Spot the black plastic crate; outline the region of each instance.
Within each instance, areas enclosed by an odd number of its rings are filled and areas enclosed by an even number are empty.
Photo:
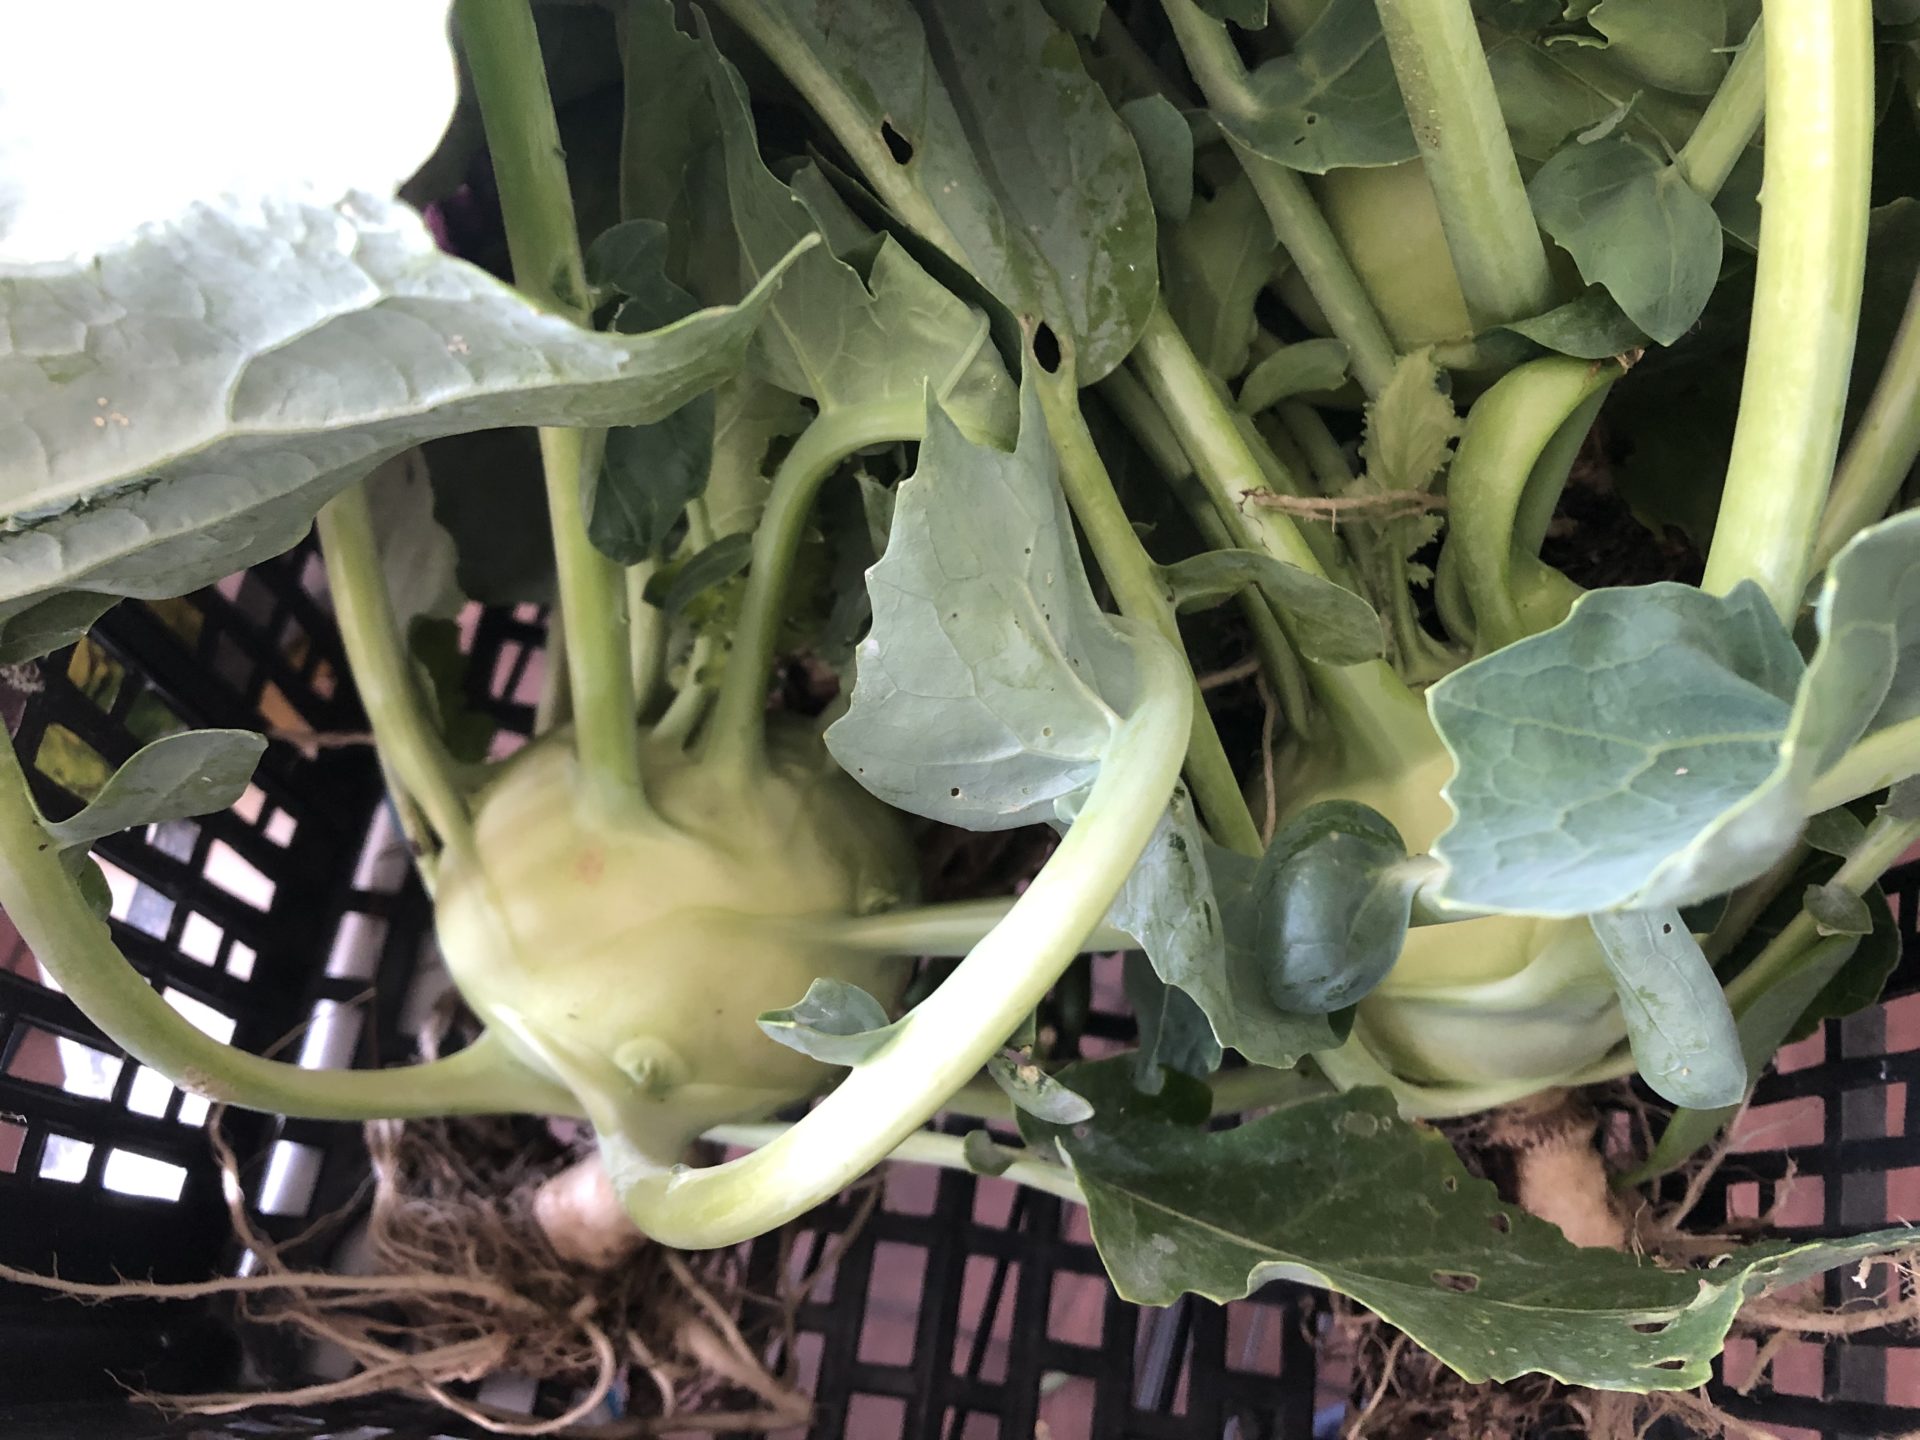
[[[364,729],[325,610],[323,572],[309,546],[179,603],[122,605],[103,619],[90,648],[49,657],[36,680],[14,672],[3,702],[24,761],[116,764],[164,725],[238,725],[276,732],[252,792],[233,812],[110,839],[102,853],[117,870],[115,931],[132,963],[207,1019],[231,1019],[234,1043],[259,1052],[297,1030],[308,1063],[372,1065],[404,1057],[414,966],[430,934],[430,912],[385,809],[372,752],[346,741]],[[957,1440],[1215,1436],[1296,1440],[1333,1432],[1346,1396],[1318,1382],[1315,1339],[1325,1314],[1313,1292],[1281,1284],[1228,1308],[1191,1300],[1164,1311],[1135,1309],[1111,1295],[1077,1206],[970,1175],[893,1167],[881,1200],[800,1314],[797,1365],[817,1404],[809,1435]],[[241,1264],[204,1131],[205,1108],[130,1062],[42,982],[11,932],[0,966],[0,1261],[81,1278],[201,1279]],[[8,1437],[291,1436],[410,1440],[488,1433],[408,1402],[377,1401],[168,1424],[123,1400],[122,1384],[188,1391],[232,1385],[240,1353],[227,1308],[217,1302],[81,1306],[31,1290],[0,1287],[0,1433]],[[1920,1204],[1920,1028],[1920,868],[1907,869],[1893,886],[1908,953],[1883,1007],[1827,1029],[1762,1085],[1754,1116],[1792,1121],[1790,1141],[1735,1155],[1717,1177],[1701,1215],[1760,1213],[1793,1166],[1800,1175],[1792,1219],[1824,1231],[1858,1230]],[[1920,1349],[1892,1336],[1789,1356],[1786,1389],[1725,1398],[1734,1412],[1834,1440],[1920,1427]],[[367,1163],[358,1127],[230,1112],[225,1130],[241,1157],[255,1222],[278,1242],[353,1199]],[[533,660],[545,635],[539,611],[484,612],[470,631],[472,697],[511,734],[532,727]],[[854,1212],[843,1200],[793,1227],[784,1264],[811,1265]],[[1095,1045],[1125,1038],[1125,1018],[1096,1009],[1089,1031]],[[769,1279],[784,1256],[770,1238],[752,1247],[749,1274]],[[41,776],[49,809],[76,803]],[[1848,1297],[1848,1275],[1828,1277],[1830,1301]],[[172,1198],[125,1193],[178,1181]],[[1102,975],[1095,997],[1117,994],[1117,979]]]

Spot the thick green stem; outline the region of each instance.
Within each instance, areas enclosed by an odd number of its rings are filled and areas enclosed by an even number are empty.
[[[1675,167],[1689,186],[1709,200],[1714,200],[1761,126],[1765,101],[1765,56],[1764,25],[1756,23],[1688,140],[1674,158]]]
[[[1234,140],[1229,128],[1228,137],[1281,245],[1287,250],[1336,336],[1348,346],[1352,376],[1369,396],[1377,395],[1391,379],[1396,349],[1367,292],[1300,175]],[[1247,74],[1224,24],[1205,13],[1191,0],[1161,0],[1181,50],[1209,105],[1229,123],[1258,103],[1250,92]]]
[[[1863,894],[1920,839],[1920,818],[1903,818],[1882,812],[1869,827],[1860,845],[1844,862],[1828,884],[1858,896]],[[1726,986],[1727,999],[1737,1014],[1790,970],[1822,939],[1813,915],[1803,909],[1765,946],[1761,953]]]
[[[1165,586],[1124,509],[1087,430],[1071,374],[1043,372],[1029,350],[1025,363],[1032,366],[1049,432],[1060,462],[1060,479],[1071,508],[1122,613],[1157,630],[1174,648],[1184,651],[1171,601]],[[1259,832],[1242,794],[1235,774],[1195,679],[1192,683],[1194,714],[1185,766],[1187,782],[1210,830],[1221,844],[1254,856],[1263,850]]]
[[[629,623],[630,661],[636,715],[644,716],[654,709],[664,674],[669,628],[665,613],[645,600],[645,588],[657,569],[655,562],[648,561],[627,568],[625,575],[626,602]]]
[[[1480,329],[1550,310],[1557,298],[1545,251],[1508,134],[1470,0],[1376,0],[1387,44],[1470,316]]]
[[[317,1070],[257,1057],[216,1040],[199,1030],[129,965],[113,941],[108,924],[91,909],[64,867],[59,850],[40,823],[12,743],[0,739],[0,908],[63,993],[118,1046],[183,1088],[223,1103],[292,1116],[357,1120],[466,1113],[578,1113],[570,1095],[515,1063],[504,1047],[488,1037],[444,1060],[390,1071]]]
[[[1844,452],[1822,521],[1813,559],[1813,572],[1821,572],[1857,532],[1882,518],[1897,499],[1902,486],[1920,459],[1920,276],[1915,284],[1888,359],[1859,423]]]
[[[453,779],[455,766],[440,734],[429,721],[396,620],[380,560],[364,485],[356,484],[330,501],[319,513],[318,527],[336,621],[362,705],[375,732],[383,765],[438,835],[442,845],[457,852],[472,846],[472,827],[466,804]]]
[[[531,299],[578,324],[586,321],[587,290],[568,176],[529,0],[457,0],[455,17],[487,138],[516,285]],[[556,554],[559,606],[567,637],[568,675],[582,776],[595,805],[619,811],[643,808],[634,688],[627,636],[625,581],[620,567],[593,548],[586,534],[583,489],[598,469],[603,434],[548,428],[539,437]]]
[[[1767,135],[1763,208],[1751,325],[1740,406],[1722,499],[1702,586],[1723,594],[1747,579],[1759,583],[1781,616],[1790,622],[1802,603],[1819,517],[1832,478],[1861,304],[1873,135],[1874,57],[1870,0],[1769,0],[1764,9]]]
[[[1008,897],[942,903],[851,918],[836,917],[821,926],[820,937],[846,949],[869,954],[939,957],[965,956],[1004,920],[1015,902]],[[1134,937],[1103,923],[1090,933],[1083,944],[1085,952],[1100,953],[1140,948]]]
[[[1282,511],[1246,505],[1246,497],[1265,488],[1265,478],[1214,379],[1205,371],[1163,305],[1157,306],[1133,358],[1151,394],[1240,545],[1266,552],[1319,576],[1327,573],[1297,526]],[[1384,661],[1338,668],[1305,661],[1310,684],[1332,713],[1337,734],[1352,760],[1394,773],[1431,755],[1434,742],[1423,705]]]
[[[1161,819],[1173,794],[1192,716],[1190,681],[1183,656],[1148,627],[1131,625],[1139,659],[1139,698],[1134,711],[1119,724],[1079,818],[1004,920],[929,998],[898,1024],[885,1048],[859,1066],[803,1120],[763,1149],[719,1167],[695,1171],[658,1169],[614,1129],[600,1135],[608,1171],[629,1215],[642,1230],[663,1244],[694,1249],[733,1245],[789,1221],[838,1192],[905,1141],[975,1074],[1044,996],[1103,919]]]
[[[1084,1204],[1084,1198],[1069,1169],[1055,1162],[1040,1159],[1024,1149],[999,1146],[1007,1169],[994,1172],[997,1177],[1048,1193],[1076,1204]],[[884,1157],[888,1162],[921,1164],[956,1170],[973,1171],[961,1136],[916,1130]],[[780,1139],[794,1127],[780,1124],[746,1124],[718,1127],[703,1138],[756,1151]]]
[[[1503,377],[1472,405],[1448,477],[1449,529],[1441,567],[1458,571],[1471,610],[1478,651],[1486,654],[1542,628],[1523,612],[1513,573],[1517,558],[1533,556],[1521,546],[1544,531],[1544,516],[1550,514],[1599,398],[1622,373],[1618,366],[1550,356],[1527,363]]]
[[[1920,772],[1920,716],[1881,728],[1852,746],[1834,767],[1819,777],[1810,789],[1806,803],[1807,812],[1816,814],[1875,793]]]
[[[822,485],[848,457],[872,445],[919,438],[925,429],[925,401],[919,397],[875,401],[822,413],[804,431],[779,465],[754,537],[747,587],[705,741],[705,758],[742,776],[757,775],[763,764],[767,691],[791,576],[812,507]]]

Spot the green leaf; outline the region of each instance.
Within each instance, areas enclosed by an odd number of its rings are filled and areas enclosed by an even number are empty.
[[[1727,70],[1728,27],[1725,0],[1603,0],[1586,15],[1587,22],[1608,38],[1608,54],[1648,85],[1679,94],[1712,95]]]
[[[119,597],[86,591],[66,591],[31,604],[0,622],[0,666],[16,665],[37,658],[69,645],[88,632],[99,618],[118,603]]]
[[[1457,817],[1432,850],[1448,869],[1440,890],[1445,899],[1476,908],[1556,916],[1684,904],[1727,890],[1763,871],[1791,846],[1803,819],[1793,798],[1768,793],[1804,663],[1761,592],[1750,583],[1721,598],[1673,582],[1590,593],[1560,626],[1489,654],[1436,683],[1427,693],[1431,716],[1457,768],[1445,791]]]
[[[1236,24],[1245,29],[1257,30],[1265,27],[1268,22],[1269,0],[1196,0],[1200,8],[1218,19]]]
[[[990,1058],[986,1067],[989,1075],[1020,1111],[1055,1125],[1073,1125],[1092,1118],[1095,1108],[1083,1097],[1033,1063],[1030,1051],[1012,1054],[1004,1053]]]
[[[1186,118],[1164,95],[1154,94],[1126,102],[1117,111],[1128,126],[1139,150],[1148,189],[1157,213],[1166,220],[1178,222],[1188,218],[1194,197],[1194,144],[1191,126]]]
[[[487,605],[549,604],[554,590],[552,534],[536,431],[526,428],[478,431],[443,437],[421,446],[434,494],[434,520],[452,537],[457,558],[456,583],[462,593]]]
[[[768,1011],[757,1018],[758,1027],[773,1040],[812,1058],[834,1065],[855,1066],[870,1058],[890,1041],[892,1021],[878,999],[859,987],[835,979],[815,978],[802,1000],[790,1008]]]
[[[778,386],[815,401],[822,411],[898,398],[918,398],[929,385],[964,432],[975,438],[1011,440],[1017,420],[1014,390],[988,338],[988,319],[940,286],[896,241],[883,240],[867,280],[823,246],[796,260],[794,279],[770,302],[768,323],[755,336],[756,365]],[[745,276],[757,276],[821,225],[796,194],[774,178],[761,162],[746,87],[709,41],[698,47],[699,61],[707,67],[724,142],[728,188]]]
[[[1748,1247],[1710,1268],[1669,1270],[1650,1260],[1606,1249],[1574,1247],[1553,1226],[1501,1201],[1490,1184],[1467,1173],[1442,1135],[1398,1119],[1391,1096],[1377,1090],[1303,1101],[1236,1128],[1210,1133],[1106,1102],[1090,1089],[1099,1113],[1084,1132],[1056,1136],[1086,1196],[1093,1238],[1121,1296],[1136,1304],[1164,1305],[1189,1292],[1223,1303],[1246,1297],[1272,1279],[1289,1279],[1346,1293],[1399,1328],[1469,1381],[1508,1380],[1537,1370],[1574,1385],[1640,1391],[1689,1388],[1705,1383],[1739,1306],[1754,1292],[1916,1243],[1920,1231],[1884,1230],[1843,1242],[1789,1241]]]
[[[1255,303],[1262,289],[1273,274],[1277,245],[1252,184],[1238,173],[1211,198],[1195,202],[1187,219],[1167,229],[1166,304],[1200,360],[1215,376],[1237,376],[1245,367],[1256,328]]]
[[[59,853],[60,863],[74,883],[88,909],[102,922],[110,917],[113,897],[106,876],[85,845],[74,845],[62,849]]]
[[[1564,147],[1536,173],[1527,190],[1542,228],[1572,255],[1584,281],[1604,286],[1634,323],[1660,344],[1672,344],[1697,321],[1720,275],[1722,229],[1710,203],[1692,189],[1673,167],[1632,141],[1617,138]]]
[[[1804,907],[1814,921],[1817,933],[1823,937],[1838,935],[1857,937],[1871,933],[1873,927],[1871,912],[1862,897],[1837,885],[1809,885],[1804,894]]]
[[[1339,389],[1348,376],[1349,354],[1345,343],[1334,339],[1314,339],[1281,346],[1254,367],[1240,387],[1236,403],[1241,411],[1253,416],[1294,395]]]
[[[1273,605],[1304,656],[1330,665],[1353,665],[1379,658],[1384,652],[1384,632],[1380,618],[1364,599],[1334,582],[1260,552],[1231,549],[1205,552],[1163,568],[1162,576],[1180,610],[1211,608],[1250,587],[1257,587]]]
[[[1284,1010],[1327,1015],[1357,1003],[1380,983],[1399,957],[1406,936],[1413,898],[1429,869],[1409,862],[1400,834],[1385,817],[1363,805],[1337,799],[1308,806],[1275,834],[1262,858],[1254,883],[1258,944],[1268,996]]]
[[[1286,1010],[1274,1002],[1267,989],[1253,884],[1257,862],[1207,842],[1190,797],[1182,785],[1109,914],[1109,923],[1138,939],[1160,981],[1184,992],[1201,1009],[1219,1045],[1234,1048],[1255,1063],[1288,1070],[1309,1052],[1330,1048],[1344,1039],[1345,1025],[1326,1016]]]
[[[417,617],[454,618],[466,600],[457,583],[457,560],[453,538],[434,518],[435,497],[423,454],[417,450],[399,455],[381,465],[364,481],[381,568],[397,627],[404,635]]]
[[[1144,173],[1131,134],[1086,73],[1072,39],[1054,24],[1039,0],[876,0],[850,7],[838,0],[780,0],[777,9],[784,39],[803,51],[845,110],[888,141],[904,183],[949,233],[958,257],[1011,310],[1043,319],[1072,353],[1078,382],[1091,385],[1118,364],[1136,343],[1156,299],[1155,224]]]
[[[1373,0],[1331,0],[1287,54],[1264,62],[1249,76],[1250,103],[1241,112],[1217,116],[1221,125],[1237,142],[1290,168],[1320,174],[1339,167],[1392,165],[1415,158],[1418,152]]]
[[[1123,987],[1138,1028],[1138,1048],[1135,1054],[1134,1085],[1146,1093],[1158,1093],[1164,1083],[1163,1069],[1202,1079],[1217,1071],[1224,1054],[1203,1012],[1186,993],[1162,981],[1143,952],[1128,951],[1123,957]]]
[[[1837,935],[1817,942],[1791,968],[1737,1009],[1736,1020],[1748,1076],[1758,1078],[1784,1044],[1811,1034],[1823,1020],[1851,1015],[1876,1001],[1900,957],[1900,933],[1884,896],[1875,888],[1864,900],[1873,926],[1867,937]],[[1645,1163],[1620,1183],[1638,1184],[1675,1169],[1712,1142],[1739,1112],[1738,1104],[1712,1109],[1676,1109]],[[1790,885],[1755,925],[1742,943],[1743,967],[1801,910],[1800,892]],[[1817,872],[1831,875],[1836,863],[1828,859]]]
[[[467,682],[472,660],[461,648],[460,626],[454,618],[416,616],[407,628],[408,650],[421,683],[421,690],[451,756],[462,763],[477,765],[485,761],[499,727],[495,718],[472,705],[468,697]]]
[[[1866,837],[1866,828],[1863,822],[1846,808],[1836,808],[1811,817],[1804,836],[1805,844],[1827,855],[1843,857],[1851,854]]]
[[[1451,459],[1451,446],[1461,433],[1462,423],[1451,399],[1438,388],[1441,374],[1429,351],[1422,349],[1401,357],[1381,394],[1367,405],[1361,455],[1366,464],[1365,483],[1378,492],[1389,493],[1428,490]]]
[[[617,427],[607,432],[601,467],[587,502],[587,531],[594,548],[625,567],[659,556],[689,503],[704,491],[710,470],[715,426],[715,402],[712,394],[696,397],[667,417],[650,425]]]
[[[1175,1072],[1164,1072],[1157,1086],[1149,1090],[1136,1085],[1131,1057],[1123,1055],[1100,1060],[1076,1062],[1061,1071],[1058,1078],[1091,1105],[1100,1128],[1140,1121],[1183,1127],[1205,1125],[1212,1111],[1212,1091],[1202,1080]],[[1034,1149],[1049,1150],[1071,1135],[1070,1128],[1023,1111],[1016,1116],[1023,1140]]]
[[[684,559],[656,573],[646,587],[644,599],[671,615],[681,614],[699,596],[745,571],[752,559],[752,537],[750,532],[736,532],[724,536]]]
[[[83,845],[133,827],[222,810],[240,799],[267,744],[264,738],[252,732],[227,729],[192,730],[158,740],[137,751],[111,777],[93,801],[73,817],[44,825],[54,840],[64,846]]]
[[[45,266],[0,281],[0,320],[21,342],[0,360],[0,431],[16,438],[0,451],[0,507],[14,522],[0,540],[0,610],[60,588],[149,597],[178,595],[295,544],[322,503],[388,457],[436,435],[515,424],[594,425],[663,416],[737,367],[779,272],[738,307],[709,310],[647,336],[591,334],[537,309],[480,271],[441,253],[415,215],[364,196],[335,208],[277,200],[246,209],[209,202],[170,225],[153,225],[83,264]],[[161,364],[149,338],[164,316],[171,331]]]
[[[1594,285],[1574,299],[1540,315],[1513,322],[1499,328],[1512,331],[1552,351],[1582,359],[1602,360],[1646,346],[1649,337],[1631,320],[1603,286]]]
[[[989,1176],[999,1176],[1006,1172],[1017,1157],[1013,1152],[995,1142],[988,1131],[982,1129],[968,1132],[962,1141],[962,1152],[968,1167],[973,1173]]]
[[[1593,914],[1589,919],[1613,977],[1637,1067],[1651,1089],[1677,1105],[1705,1108],[1738,1103],[1749,1079],[1732,1013],[1712,967],[1676,909]]]
[[[1019,441],[1011,454],[973,443],[932,403],[915,473],[897,487],[893,520],[884,555],[868,574],[874,626],[859,650],[851,708],[825,732],[831,754],[862,785],[897,808],[975,830],[1002,829],[1055,820],[1057,804],[1090,786],[1133,681],[1129,643],[1096,604],[1081,562],[1035,391],[1024,391]]]

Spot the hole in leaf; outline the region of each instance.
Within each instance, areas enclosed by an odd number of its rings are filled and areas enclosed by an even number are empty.
[[[1671,934],[1673,929],[1671,923],[1663,923],[1661,929],[1662,935]]]
[[[1442,1178],[1441,1187],[1444,1192],[1451,1194],[1458,1191],[1458,1178],[1450,1175]]]
[[[1635,1333],[1646,1335],[1662,1334],[1668,1327],[1670,1321],[1637,1322],[1631,1326]]]
[[[1473,1293],[1478,1289],[1480,1281],[1478,1276],[1470,1273],[1435,1270],[1431,1276],[1432,1282],[1441,1289],[1456,1293]]]
[[[1511,1217],[1505,1212],[1495,1212],[1490,1218],[1490,1224],[1495,1232],[1504,1235],[1510,1234],[1512,1229]]]
[[[952,787],[950,790],[950,798],[958,798],[961,794],[959,787]]]
[[[914,148],[910,141],[895,128],[890,120],[883,120],[881,128],[881,136],[894,162],[904,167],[913,161]]]
[[[1683,1359],[1673,1358],[1657,1362],[1656,1368],[1669,1371],[1685,1370],[1687,1362]]]
[[[1046,322],[1042,321],[1034,329],[1031,341],[1032,352],[1036,361],[1047,374],[1057,373],[1062,360],[1062,351],[1057,335]]]

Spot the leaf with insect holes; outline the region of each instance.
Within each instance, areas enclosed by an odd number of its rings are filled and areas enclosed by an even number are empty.
[[[1615,983],[1637,1069],[1652,1090],[1677,1105],[1705,1109],[1739,1102],[1749,1080],[1732,1011],[1712,967],[1676,909],[1597,913],[1588,917]]]
[[[85,845],[136,826],[210,813],[233,805],[243,793],[266,746],[265,738],[253,732],[229,729],[201,729],[165,737],[140,749],[121,766],[86,807],[66,820],[44,822],[48,833],[63,846]]]
[[[1237,143],[1292,169],[1321,174],[1340,167],[1393,165],[1416,158],[1418,151],[1373,0],[1330,0],[1286,54],[1263,62],[1249,77],[1246,105],[1217,115],[1218,122]]]
[[[779,1043],[828,1064],[855,1066],[868,1059],[889,1042],[893,1033],[892,1024],[881,1002],[860,987],[829,978],[814,979],[805,996],[792,1007],[767,1012],[757,1017],[760,1030]]]
[[[909,192],[918,213],[902,217],[946,249],[1010,310],[1044,320],[1069,350],[1081,385],[1101,379],[1133,349],[1157,298],[1156,226],[1144,170],[1131,134],[1084,69],[1072,37],[1058,26],[1040,0],[867,0],[854,7],[837,0],[784,0],[778,7],[783,42],[801,56],[839,112],[887,145],[886,173],[867,177],[884,194],[891,185]]]
[[[874,625],[858,652],[857,677],[849,709],[825,734],[836,760],[861,784],[891,805],[947,823],[983,831],[1054,821],[1058,804],[1090,787],[1133,686],[1131,643],[1097,605],[1083,568],[1036,394],[1030,384],[1023,393],[1020,439],[1011,453],[970,442],[936,404],[931,404],[915,473],[898,486],[885,553],[867,575]]]
[[[1671,1269],[1630,1253],[1571,1245],[1555,1226],[1501,1201],[1491,1184],[1468,1174],[1441,1133],[1400,1119],[1391,1095],[1377,1089],[1303,1100],[1230,1130],[1200,1129],[1205,1112],[1176,1117],[1144,1098],[1131,1100],[1099,1088],[1087,1065],[1064,1073],[1096,1102],[1095,1119],[1070,1131],[1051,1131],[1085,1195],[1093,1239],[1121,1297],[1135,1304],[1166,1305],[1189,1292],[1222,1304],[1247,1297],[1273,1279],[1339,1290],[1378,1314],[1470,1382],[1503,1381],[1537,1371],[1573,1385],[1637,1391],[1685,1389],[1704,1384],[1740,1306],[1751,1294],[1920,1242],[1920,1229],[1889,1229],[1842,1241],[1782,1241],[1745,1247],[1707,1267]]]

